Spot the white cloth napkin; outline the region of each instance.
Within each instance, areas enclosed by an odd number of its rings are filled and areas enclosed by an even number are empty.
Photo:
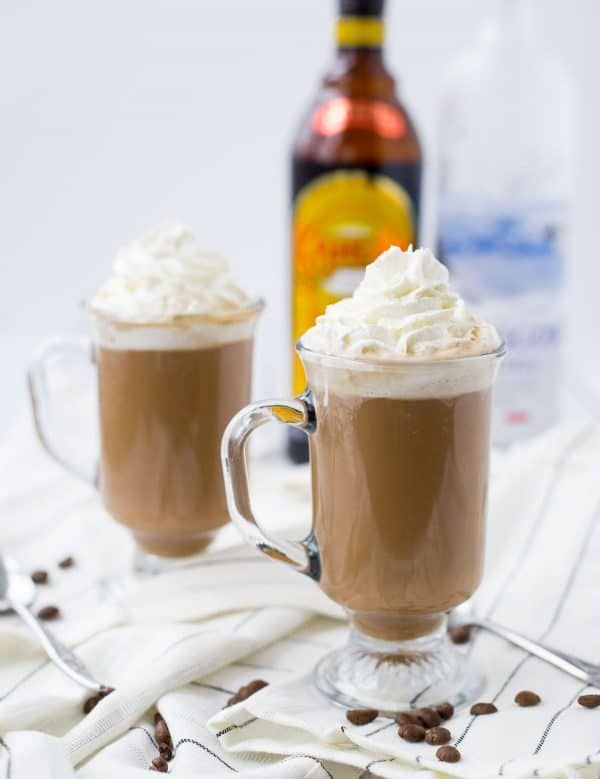
[[[220,777],[234,773],[263,778],[439,777],[598,777],[600,758],[600,710],[585,710],[575,702],[585,685],[483,632],[465,650],[488,676],[482,700],[494,700],[499,713],[477,719],[460,712],[449,723],[464,759],[453,765],[436,762],[433,747],[404,743],[385,719],[359,729],[346,722],[342,711],[326,703],[312,688],[309,671],[322,654],[345,640],[346,630],[339,611],[312,582],[239,546],[227,546],[205,558],[203,565],[132,583],[125,574],[132,553],[128,533],[107,518],[92,491],[73,483],[37,452],[27,429],[20,429],[0,451],[0,548],[16,557],[27,571],[40,566],[50,571],[50,584],[39,588],[38,604],[57,603],[64,617],[52,625],[62,638],[74,646],[96,676],[117,689],[84,718],[81,707],[86,694],[47,662],[28,632],[13,616],[0,617],[0,775],[13,779],[143,777],[157,752],[151,720],[156,706],[169,724],[176,752],[168,771],[180,777]],[[600,428],[582,424],[561,428],[497,461],[491,498],[488,575],[477,597],[476,607],[501,622],[589,660],[600,661],[600,622],[597,618],[600,589]],[[306,522],[306,472],[281,467],[258,473],[256,501],[272,526],[281,525],[281,513]],[[239,705],[222,709],[231,693],[253,678],[265,678],[271,685]],[[512,699],[519,689],[533,689],[542,696],[542,704],[529,710],[516,707]],[[69,553],[77,559],[74,567],[63,571],[55,563]],[[271,488],[276,479],[285,485],[278,491]]]

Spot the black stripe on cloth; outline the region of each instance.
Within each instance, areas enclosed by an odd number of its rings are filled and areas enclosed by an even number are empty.
[[[27,681],[38,672],[44,668],[51,662],[47,659],[42,663],[38,666],[37,666],[26,674],[17,682],[10,688],[0,695],[0,701],[4,700],[12,693],[18,689],[21,685]]]
[[[538,755],[544,745],[549,734],[556,721],[560,716],[563,713],[572,706],[575,701],[589,685],[584,684],[560,710],[556,711],[548,723],[534,751],[534,755]]]
[[[244,722],[239,724],[233,724],[220,731],[216,733],[216,737],[218,738],[234,730],[238,730],[242,729],[258,720],[254,717]]]
[[[550,623],[537,640],[542,642],[552,630],[556,624],[564,606],[570,594],[581,563],[589,547],[589,542],[600,511],[600,505],[592,513],[591,519],[586,529],[583,541],[572,565],[566,581],[562,589]],[[494,703],[504,691],[525,663],[533,656],[526,654],[513,668],[492,699]],[[473,716],[461,734],[454,742],[456,746],[460,745],[468,734],[477,718]],[[545,514],[550,501],[544,501],[543,513]],[[575,449],[571,446],[566,450],[572,453]],[[580,442],[582,433],[575,439]],[[566,458],[562,456],[561,463],[566,462]],[[540,523],[537,521],[533,524],[538,528]],[[492,613],[491,609],[488,614]]]
[[[395,723],[396,722],[392,721],[380,726],[374,730],[367,733],[365,735],[367,738],[380,732],[390,728],[394,726]],[[343,730],[343,725],[342,728]]]
[[[208,747],[199,741],[189,738],[182,738],[174,746],[174,757],[175,757],[180,747],[185,744],[192,744],[199,747],[216,759],[223,765],[232,771],[238,773],[237,769],[232,766]]]
[[[393,762],[397,758],[393,757],[391,758],[387,758],[374,760],[368,763],[365,767],[363,771],[360,775],[358,779],[372,779],[372,774],[370,770],[373,766],[380,763]]]
[[[585,764],[587,765],[591,765],[592,763],[592,757],[594,757],[599,754],[600,754],[600,749],[597,750],[597,751],[587,756],[585,760]]]
[[[311,755],[305,754],[298,754],[287,757],[280,762],[287,762],[291,760],[298,759],[309,759],[317,763],[329,778],[330,779],[334,779],[334,778],[330,771],[326,767],[321,760]]]
[[[150,732],[150,731],[143,726],[139,725],[137,726],[133,726],[129,728],[129,732],[138,730],[144,732],[154,747],[158,749],[158,744],[154,737]]]
[[[227,689],[214,685],[209,684],[195,681],[192,681],[191,685],[200,687],[220,692],[231,695],[233,695],[234,691]]]
[[[0,746],[6,750],[7,754],[7,761],[6,768],[5,779],[10,779],[12,774],[12,754],[10,749],[1,736],[0,738]]]
[[[221,629],[213,628],[196,631],[181,638],[171,644],[164,649],[158,657],[162,657],[167,654],[173,649],[178,646],[200,636],[206,635],[212,633],[220,633],[223,631]]]
[[[272,666],[269,666],[264,664],[254,663],[246,661],[236,661],[231,665],[236,665],[242,667],[254,668],[255,669],[272,671],[277,672],[295,673],[296,671],[292,669]]]
[[[509,759],[511,760],[506,761],[502,764],[500,766],[498,770],[498,775],[500,776],[504,776],[504,769],[515,760],[515,758]]]

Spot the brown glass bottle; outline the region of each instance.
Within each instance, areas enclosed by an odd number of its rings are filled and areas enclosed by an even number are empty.
[[[364,267],[390,245],[417,244],[421,183],[422,154],[417,134],[408,113],[398,98],[395,81],[386,68],[383,57],[383,0],[339,0],[339,17],[336,28],[337,50],[333,65],[324,78],[317,95],[302,123],[294,143],[292,157],[291,301],[292,317],[292,345],[311,326],[327,305],[351,294],[362,277]],[[308,459],[308,448],[303,432],[292,430],[287,451],[295,462]],[[300,361],[294,354],[293,389],[296,394],[303,390],[304,376]]]

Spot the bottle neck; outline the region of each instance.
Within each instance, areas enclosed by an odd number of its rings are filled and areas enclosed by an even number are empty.
[[[354,72],[359,72],[363,74],[379,74],[385,72],[383,56],[383,45],[385,33],[385,26],[381,17],[375,16],[341,16],[337,21],[335,33],[336,39],[336,70],[338,74],[343,73],[350,74]]]
[[[378,51],[381,57],[381,50],[384,42],[385,30],[383,19],[379,16],[344,16],[338,17],[335,33],[338,52],[347,49],[362,49]]]

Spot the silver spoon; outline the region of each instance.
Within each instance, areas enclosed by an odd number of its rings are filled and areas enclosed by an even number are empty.
[[[559,651],[540,642],[535,641],[509,628],[503,626],[489,619],[475,616],[467,602],[451,612],[449,619],[449,627],[465,626],[481,628],[495,634],[576,678],[595,686],[600,686],[600,665],[595,665],[575,656]]]
[[[106,692],[109,688],[95,680],[91,673],[79,658],[53,635],[48,629],[34,614],[29,607],[35,598],[36,591],[35,586],[30,577],[19,571],[14,561],[9,558],[3,558],[0,554],[0,614],[7,613],[13,611],[19,615],[36,636],[48,656],[65,674],[84,687],[97,692]]]

